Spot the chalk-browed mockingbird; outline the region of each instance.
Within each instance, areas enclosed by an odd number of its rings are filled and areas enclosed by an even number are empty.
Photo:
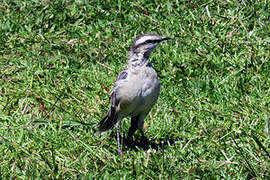
[[[118,151],[119,155],[122,155],[120,144],[120,135],[121,119],[127,116],[131,116],[131,126],[128,132],[128,136],[132,137],[136,130],[139,129],[143,137],[145,137],[142,128],[143,130],[144,119],[151,109],[156,102],[158,98],[160,90],[160,83],[157,74],[155,70],[149,61],[149,57],[153,49],[162,41],[170,39],[169,37],[164,37],[152,34],[144,34],[137,37],[134,42],[132,47],[128,54],[128,63],[125,69],[119,74],[114,86],[111,96],[110,102],[111,106],[105,118],[100,121],[97,126],[98,132],[101,133],[113,128],[116,123],[117,125],[117,133]]]

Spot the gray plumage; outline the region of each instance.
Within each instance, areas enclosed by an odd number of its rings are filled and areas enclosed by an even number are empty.
[[[160,90],[160,83],[157,74],[155,70],[149,61],[149,57],[153,49],[162,41],[170,39],[169,37],[164,37],[152,34],[144,34],[137,37],[134,42],[131,49],[128,54],[128,59],[126,68],[121,72],[120,72],[112,90],[111,95],[110,102],[111,106],[105,118],[104,118],[97,124],[98,133],[102,133],[108,130],[113,128],[116,123],[117,125],[117,130],[118,152],[120,155],[122,154],[120,144],[120,133],[121,121],[124,117],[131,116],[131,126],[128,132],[128,136],[132,137],[136,130],[139,129],[144,137],[143,130],[142,132],[145,117],[149,112],[153,106],[156,102],[158,98]]]

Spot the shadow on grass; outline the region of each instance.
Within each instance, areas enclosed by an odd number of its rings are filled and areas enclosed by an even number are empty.
[[[123,150],[132,150],[137,151],[140,149],[146,150],[151,149],[153,149],[157,151],[162,150],[164,150],[168,145],[173,146],[176,142],[185,141],[184,139],[180,137],[176,138],[166,137],[167,138],[155,139],[149,141],[149,139],[145,137],[143,138],[137,139],[136,140],[134,136],[133,139],[126,138],[121,136],[121,142],[123,146]],[[113,138],[114,137],[116,140],[116,136],[115,134],[111,134]]]
[[[123,150],[123,151],[130,150],[138,151],[141,149],[145,150],[145,151],[149,149],[153,149],[157,151],[163,150],[167,148],[167,146],[172,146],[177,142],[186,142],[186,139],[184,139],[180,137],[175,138],[169,137],[162,138],[158,139],[154,139],[150,141],[147,137],[144,136],[144,137],[133,136],[133,138],[127,138],[122,136],[120,137]],[[72,121],[67,124],[63,125],[62,129],[63,128],[70,128],[72,131],[76,129],[76,127],[80,126],[81,125],[86,125],[82,127],[86,127],[87,133],[89,129],[89,124],[78,122]],[[115,139],[115,141],[117,141],[116,132],[111,130],[110,137],[111,138]]]

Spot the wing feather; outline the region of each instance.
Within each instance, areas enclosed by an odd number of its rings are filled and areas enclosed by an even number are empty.
[[[118,89],[120,86],[122,82],[122,81],[126,79],[128,75],[127,67],[122,71],[120,72],[114,85],[113,92],[112,90],[111,95],[110,102],[113,107],[118,106],[119,102],[119,99],[117,99],[117,93]]]

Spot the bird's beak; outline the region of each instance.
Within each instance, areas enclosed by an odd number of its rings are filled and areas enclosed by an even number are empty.
[[[161,41],[162,39],[162,41],[172,39],[169,37],[164,37],[166,36],[162,37]]]

